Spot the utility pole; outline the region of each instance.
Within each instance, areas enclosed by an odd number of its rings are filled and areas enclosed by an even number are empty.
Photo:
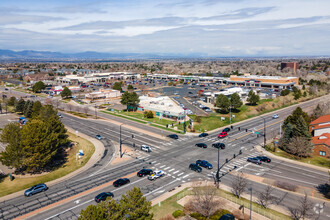
[[[265,118],[263,118],[264,122],[264,149],[266,146],[266,122]]]

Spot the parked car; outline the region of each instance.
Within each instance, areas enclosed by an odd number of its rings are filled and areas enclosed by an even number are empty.
[[[201,148],[207,148],[207,145],[204,143],[198,143],[194,145]]]
[[[235,217],[231,214],[226,214],[222,215],[219,219],[220,220],[235,220]]]
[[[152,150],[151,147],[150,147],[146,145],[142,145],[141,148],[141,150],[149,153],[153,151]]]
[[[212,169],[213,168],[212,164],[205,160],[198,160],[197,159],[196,164],[202,167],[204,167],[208,169]]]
[[[178,139],[179,138],[177,134],[171,134],[169,135],[168,136],[168,137],[174,139]]]
[[[279,117],[279,115],[277,114],[275,114],[271,117],[274,119],[280,118]]]
[[[213,142],[212,147],[217,148],[225,149],[225,144],[223,143],[217,142],[219,143],[214,143]]]
[[[228,128],[224,128],[222,132],[227,132],[227,133],[232,129]]]
[[[113,183],[114,188],[115,187],[118,187],[124,185],[131,182],[130,181],[130,180],[126,178],[121,178],[117,180]]]
[[[35,194],[42,192],[47,190],[48,188],[46,184],[42,183],[43,184],[38,184],[34,186],[33,186],[25,191],[24,194],[27,198],[28,197]]]
[[[139,177],[146,176],[146,175],[150,175],[154,172],[150,169],[143,169],[141,170],[137,173],[138,178]]]
[[[252,158],[248,158],[247,161],[250,162],[260,165],[262,163],[260,159],[254,157]]]
[[[205,137],[209,135],[208,133],[202,133],[198,136],[201,137]]]
[[[195,163],[191,163],[189,166],[189,170],[190,169],[197,172],[202,172],[202,168],[196,164]]]
[[[103,192],[99,194],[95,197],[95,202],[99,203],[100,202],[105,201],[108,197],[113,198],[114,196],[115,195],[111,192]]]
[[[97,138],[95,139],[101,140],[104,138],[102,136],[98,134],[99,135],[94,136]]]
[[[165,172],[160,170],[155,171],[153,174],[152,174],[148,176],[149,181],[150,180],[154,180],[163,176],[165,176]]]
[[[270,163],[271,161],[271,159],[265,156],[258,156],[255,158],[257,158],[264,162]]]
[[[228,135],[227,132],[223,132],[225,131],[221,132],[218,136],[218,138],[223,138],[227,136]]]

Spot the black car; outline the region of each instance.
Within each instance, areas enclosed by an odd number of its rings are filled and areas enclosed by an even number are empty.
[[[212,147],[217,148],[225,149],[225,144],[223,143],[214,143],[213,142]]]
[[[197,159],[196,164],[202,167],[209,168],[207,169],[212,169],[213,168],[212,163],[211,165],[208,161],[204,160],[198,160]]]
[[[202,168],[196,164],[195,163],[191,163],[189,166],[189,170],[190,169],[197,172],[201,172],[202,170]]]
[[[40,184],[33,186],[24,192],[24,194],[27,198],[28,197],[35,194],[42,192],[47,190],[48,188],[46,184],[42,183],[43,184]]]
[[[194,145],[201,148],[207,148],[207,145],[204,143],[198,143]]]
[[[137,174],[138,177],[140,177],[152,174],[154,172],[150,169],[144,169],[140,170]]]
[[[258,156],[255,158],[257,158],[264,162],[270,163],[271,161],[271,159],[265,156]]]
[[[178,139],[179,138],[177,134],[171,134],[169,135],[168,136],[168,137],[174,139]]]
[[[130,182],[130,180],[126,178],[122,178],[117,180],[113,183],[114,188],[115,187],[118,187],[126,184]]]
[[[261,160],[255,157],[253,158],[248,158],[247,161],[250,162],[260,165],[262,163]]]
[[[219,219],[220,220],[235,220],[235,217],[231,214],[226,214],[222,215]]]
[[[202,133],[198,136],[201,137],[205,137],[209,135],[208,133]]]
[[[227,134],[230,130],[230,128],[226,128],[222,130],[224,131],[222,132],[227,132]]]
[[[102,201],[104,201],[109,197],[113,198],[114,196],[115,195],[111,192],[103,192],[99,194],[95,197],[95,201],[98,203]]]

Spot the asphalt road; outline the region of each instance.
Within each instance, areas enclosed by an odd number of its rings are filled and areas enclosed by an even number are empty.
[[[140,187],[148,199],[152,199],[180,184],[187,181],[211,179],[217,169],[207,170],[203,169],[203,173],[196,173],[188,169],[189,164],[199,159],[206,159],[216,167],[217,155],[218,150],[209,146],[217,140],[217,131],[204,138],[183,136],[178,140],[162,140],[126,129],[121,130],[125,144],[129,145],[134,142],[137,146],[147,144],[153,148],[153,153],[139,152],[140,157],[124,164],[115,166],[108,166],[109,157],[113,152],[113,141],[118,142],[119,138],[119,126],[98,120],[86,120],[64,115],[63,122],[67,125],[90,136],[101,134],[104,138],[104,142],[109,152],[90,170],[65,182],[54,185],[46,192],[27,198],[22,196],[0,203],[0,218],[9,219],[26,213],[83,192],[114,180],[120,177],[132,174],[130,185],[116,189],[110,184],[103,189],[90,193],[46,211],[30,219],[75,219],[79,214],[81,209],[93,203],[93,197],[102,191],[113,191],[116,199],[133,186]],[[328,179],[328,174],[312,168],[300,167],[275,159],[269,164],[263,164],[259,166],[246,162],[246,157],[258,155],[253,147],[263,143],[263,136],[257,137],[251,131],[259,131],[263,134],[263,126],[264,120],[261,116],[244,122],[239,125],[240,129],[236,126],[223,141],[226,145],[226,149],[222,150],[220,156],[221,171],[224,175],[220,180],[227,185],[231,185],[232,177],[229,171],[236,166],[236,170],[264,177],[285,181],[310,188],[314,188],[319,184],[324,184]],[[292,107],[287,109],[276,112],[280,115],[280,119],[274,119],[270,116],[264,116],[266,124],[266,133],[268,137],[279,130],[280,122],[296,108]],[[138,178],[134,174],[144,166],[155,170],[160,169],[165,171],[167,175],[158,180],[150,181],[145,178]],[[280,205],[284,207],[294,207],[300,196],[291,193],[287,194],[277,189],[272,193],[279,198],[283,198]],[[254,197],[265,185],[254,182],[250,182]],[[314,107],[316,102],[322,101],[324,98],[301,104],[304,109]],[[198,142],[206,143],[209,147],[205,149],[201,149],[194,146]],[[325,209],[320,219],[328,219],[329,210]],[[226,157],[231,161],[225,165]],[[238,155],[238,150],[242,150],[242,155]],[[130,137],[133,132],[136,138]],[[249,128],[249,132],[244,131]],[[233,154],[237,155],[233,159]]]

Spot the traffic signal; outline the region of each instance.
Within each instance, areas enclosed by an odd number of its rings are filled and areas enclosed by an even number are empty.
[[[231,126],[231,129],[233,129],[233,126]]]
[[[226,163],[228,163],[228,158],[226,158]]]
[[[236,158],[236,154],[235,155],[234,153],[233,158]]]
[[[166,124],[166,128],[168,128],[168,124]]]
[[[240,156],[242,154],[242,150],[240,150],[239,152]]]
[[[240,127],[238,127],[239,132],[240,131]]]
[[[248,131],[248,129],[244,129],[246,130],[247,133]]]
[[[133,133],[132,136],[133,139],[135,137]]]

